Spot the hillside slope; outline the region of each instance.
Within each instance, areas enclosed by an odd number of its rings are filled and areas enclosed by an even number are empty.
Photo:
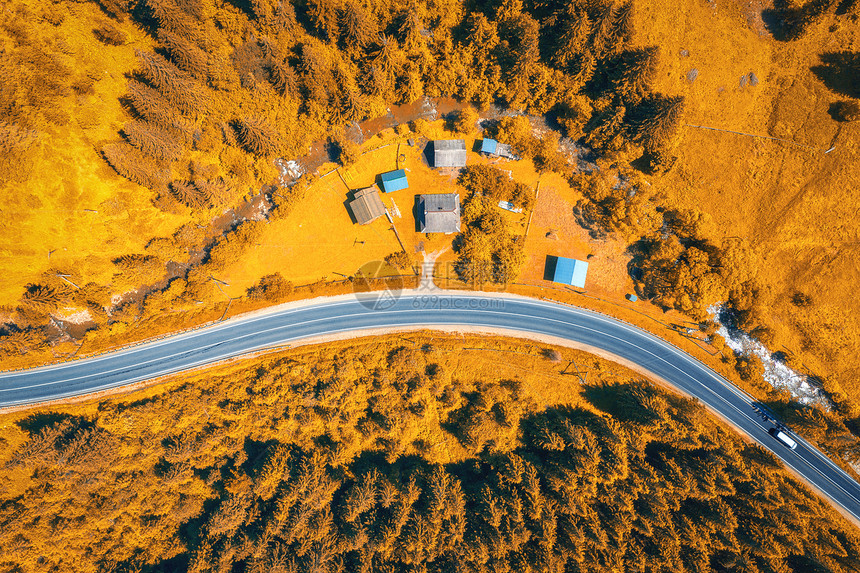
[[[798,144],[684,126],[675,169],[660,180],[671,202],[710,214],[721,237],[748,237],[762,259],[758,277],[766,286],[759,302],[776,339],[767,341],[773,350],[793,351],[808,372],[835,380],[855,399],[860,391],[860,364],[855,357],[860,344],[860,297],[856,296],[860,280],[860,212],[857,207],[857,191],[860,187],[860,122],[836,121],[833,104],[859,97],[860,75],[838,64],[838,54],[856,52],[860,46],[860,31],[855,4],[853,14],[827,14],[798,40],[776,40],[762,20],[762,3],[702,2],[691,0],[679,6],[644,1],[637,4],[639,42],[659,44],[665,57],[658,81],[665,89],[683,92],[689,102],[684,123],[786,139]],[[691,83],[687,76],[691,69],[699,72]],[[758,85],[750,84],[750,71],[758,78]]]

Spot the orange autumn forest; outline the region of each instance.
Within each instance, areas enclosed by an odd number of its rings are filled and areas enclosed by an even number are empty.
[[[0,570],[27,572],[648,571],[860,571],[860,520],[790,462],[792,445],[821,451],[821,462],[847,480],[860,480],[860,249],[857,191],[860,184],[860,4],[857,0],[686,0],[670,5],[653,0],[9,0],[0,14],[0,401],[15,376],[170,340],[286,308],[431,287],[491,302],[515,297],[595,311],[647,332],[710,369],[775,428],[753,434],[644,365],[550,337],[430,324],[313,338],[101,388],[0,405]]]

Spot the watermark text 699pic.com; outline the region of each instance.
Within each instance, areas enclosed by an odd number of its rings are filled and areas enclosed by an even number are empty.
[[[414,297],[411,303],[412,308],[425,310],[434,309],[438,310],[443,309],[465,309],[473,310],[477,309],[486,310],[500,310],[504,308],[504,300],[498,299],[491,297],[468,297],[468,298],[445,295],[428,294]]]

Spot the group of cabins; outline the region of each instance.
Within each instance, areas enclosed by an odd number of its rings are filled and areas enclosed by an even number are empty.
[[[460,231],[460,199],[457,193],[437,194],[419,195],[417,199],[417,221],[420,232],[431,233],[455,233]],[[358,224],[367,224],[387,213],[378,191],[389,193],[408,188],[407,174],[404,168],[384,173],[379,176],[379,186],[374,185],[355,192],[349,204],[349,208]],[[455,140],[436,140],[431,142],[432,150],[433,168],[460,168],[466,166],[467,154],[465,141],[461,139]]]
[[[447,234],[460,232],[460,200],[458,192],[445,194],[422,194],[417,197],[417,203],[418,227],[420,232],[429,233],[443,233]],[[386,214],[386,209],[381,199],[378,188],[374,185],[354,192],[353,200],[349,202],[349,208],[358,224],[367,224]],[[405,184],[395,190],[406,188]],[[383,189],[385,189],[385,180],[383,180]]]
[[[417,196],[416,206],[417,226],[421,233],[443,233],[447,234],[460,232],[460,198],[458,193],[424,194]],[[358,224],[367,224],[386,214],[386,209],[380,197],[379,188],[388,193],[409,188],[405,169],[399,169],[379,175],[379,186],[375,185],[356,191],[348,206]],[[547,271],[549,280],[584,289],[588,262],[562,257],[547,257]],[[467,152],[464,139],[450,140],[436,140],[431,142],[432,148],[433,168],[461,168],[466,166]],[[486,155],[516,159],[508,145],[486,138],[481,143],[480,152]],[[500,207],[519,213],[510,202],[500,202]]]

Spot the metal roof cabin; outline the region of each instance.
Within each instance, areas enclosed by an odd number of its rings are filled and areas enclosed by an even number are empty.
[[[509,145],[497,141],[489,138],[482,139],[480,152],[484,154],[489,155],[508,158],[509,159],[516,159]]]
[[[382,186],[382,190],[386,193],[388,193],[408,188],[408,184],[405,170],[403,169],[383,173],[380,177]]]
[[[420,231],[426,233],[454,233],[460,231],[460,205],[459,194],[453,193],[451,194],[442,194],[420,195],[418,202],[419,224]]]
[[[481,145],[480,153],[496,154],[498,143],[496,140],[488,138],[483,138]]]
[[[461,139],[455,140],[433,140],[434,162],[434,167],[438,168],[443,167],[466,167],[467,155],[465,141]]]
[[[553,282],[565,284],[580,288],[585,288],[585,284],[588,267],[588,263],[580,260],[573,259],[562,257],[557,257],[556,265],[554,273]]]
[[[374,185],[355,192],[353,200],[349,203],[349,207],[358,223],[364,225],[385,214],[385,207],[381,200],[378,190]]]

